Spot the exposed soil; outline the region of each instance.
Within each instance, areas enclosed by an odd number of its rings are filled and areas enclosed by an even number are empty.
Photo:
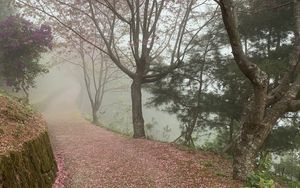
[[[230,162],[216,155],[203,152],[184,151],[171,144],[139,139],[133,139],[125,137],[96,126],[81,118],[74,104],[76,92],[71,90],[70,91],[54,101],[45,113],[49,124],[49,130],[54,150],[59,160],[60,169],[59,177],[54,187],[64,187],[81,188],[88,187],[95,188],[99,187],[112,188],[145,188],[150,187],[165,188],[163,187],[182,188],[191,187],[204,188],[241,187],[241,184],[231,179],[231,167]]]

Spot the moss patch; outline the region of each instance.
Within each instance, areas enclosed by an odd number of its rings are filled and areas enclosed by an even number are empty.
[[[0,95],[0,188],[29,188],[40,187],[51,188],[55,178],[57,169],[45,123],[41,116],[33,112],[30,107],[23,104],[13,99],[3,95]]]

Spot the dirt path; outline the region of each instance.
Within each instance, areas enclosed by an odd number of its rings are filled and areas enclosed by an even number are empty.
[[[144,188],[162,188],[166,187],[179,188],[193,187],[202,188],[240,187],[238,184],[230,179],[230,166],[227,162],[220,158],[211,154],[197,153],[180,150],[169,144],[144,140],[126,138],[93,125],[81,118],[74,105],[77,92],[76,90],[71,90],[56,99],[44,114],[49,124],[49,131],[55,153],[63,156],[66,171],[68,176],[65,182],[65,187],[80,188],[88,187],[93,188],[125,188],[129,187]]]

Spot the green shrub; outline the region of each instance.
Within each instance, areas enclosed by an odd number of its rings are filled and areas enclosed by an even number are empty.
[[[275,183],[273,179],[265,172],[256,172],[254,173],[253,173],[248,177],[247,184],[246,188],[275,188]]]
[[[275,188],[275,183],[271,176],[270,171],[272,161],[270,153],[266,152],[262,152],[260,156],[260,158],[257,162],[257,170],[251,174],[248,178],[247,183],[247,187],[254,188]]]

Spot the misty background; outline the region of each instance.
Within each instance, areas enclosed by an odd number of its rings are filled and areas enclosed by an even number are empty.
[[[76,99],[76,105],[78,113],[88,120],[91,120],[91,109],[85,86],[83,80],[83,70],[78,66],[65,61],[57,54],[53,53],[43,55],[41,62],[49,68],[49,73],[39,76],[36,80],[36,87],[30,90],[30,100],[32,104],[42,112],[50,105],[52,101],[61,96],[68,97],[65,93],[72,90]],[[109,83],[108,88],[117,86],[122,86],[120,90],[116,91],[109,91],[105,93],[102,106],[99,114],[99,119],[101,126],[105,127],[118,132],[131,136],[133,133],[132,127],[130,89],[131,80],[125,75],[121,78]],[[148,137],[155,140],[171,142],[180,136],[181,132],[180,123],[177,119],[176,115],[165,112],[159,108],[151,107],[146,104],[151,94],[144,89],[143,90],[143,100],[145,108],[143,110],[145,122],[145,130]],[[195,134],[200,134],[195,143],[199,146],[213,139],[216,135],[210,130]],[[66,109],[57,109],[63,111]],[[121,71],[119,74],[123,74]]]

